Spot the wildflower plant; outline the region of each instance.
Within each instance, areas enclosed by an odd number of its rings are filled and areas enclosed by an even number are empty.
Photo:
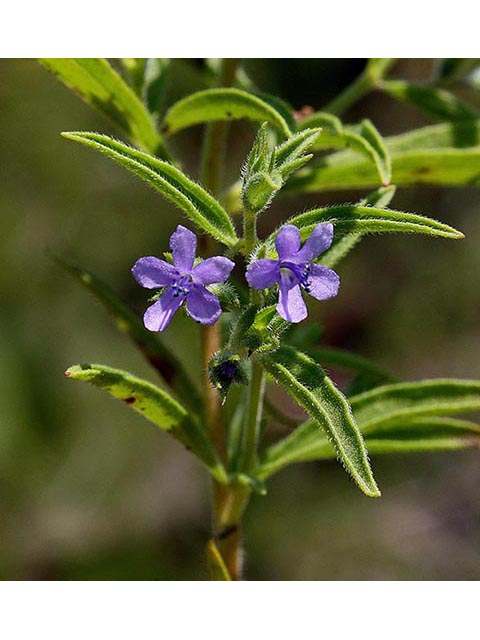
[[[242,518],[252,493],[266,495],[268,478],[290,464],[337,458],[360,491],[373,498],[381,495],[368,457],[397,452],[430,451],[479,446],[480,426],[449,415],[480,409],[480,382],[446,379],[402,383],[360,355],[318,344],[318,333],[298,332],[307,320],[307,297],[320,313],[324,301],[343,294],[340,279],[335,270],[365,234],[413,233],[455,240],[463,237],[460,231],[428,217],[389,208],[397,187],[415,184],[466,185],[478,180],[480,161],[478,112],[454,95],[458,82],[467,83],[475,61],[443,61],[430,85],[414,86],[402,80],[388,80],[393,59],[371,59],[358,79],[318,113],[309,108],[297,113],[280,99],[258,92],[237,60],[208,60],[202,76],[205,88],[170,105],[165,103],[164,85],[172,66],[164,59],[124,59],[115,63],[100,59],[41,59],[43,65],[118,125],[126,142],[94,132],[63,133],[64,137],[101,153],[147,183],[184,213],[185,225],[178,225],[169,239],[158,237],[158,253],[171,250],[162,257],[140,257],[134,265],[125,264],[141,287],[155,291],[142,318],[96,276],[65,262],[66,268],[99,299],[158,374],[157,384],[100,364],[78,364],[67,369],[66,376],[93,384],[121,401],[182,443],[203,465],[212,478],[212,536],[206,547],[211,579],[231,580],[242,577]],[[384,139],[371,121],[348,125],[340,119],[350,106],[370,91],[383,91],[426,112],[441,123]],[[358,203],[328,205],[289,215],[287,221],[265,238],[257,235],[257,220],[268,213],[282,195],[360,189],[366,194]],[[168,339],[169,326],[182,306],[201,327],[203,387],[198,389]],[[236,183],[224,185],[222,169],[226,158],[228,121],[245,118],[256,124],[256,137]],[[198,182],[191,179],[171,152],[170,139],[178,132],[199,123],[206,126]],[[278,383],[307,416],[284,437],[266,437],[271,419],[292,425],[290,420],[268,399],[267,387]],[[355,377],[351,390],[338,388],[323,368],[349,370]]]

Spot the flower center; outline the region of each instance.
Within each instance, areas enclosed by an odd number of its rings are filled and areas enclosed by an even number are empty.
[[[310,292],[311,285],[312,283],[309,277],[311,269],[310,263],[297,264],[289,261],[282,261],[280,265],[280,271],[283,277],[287,279],[293,284],[293,281],[308,293]]]
[[[182,296],[186,297],[190,291],[190,287],[192,279],[189,275],[182,276],[170,286],[174,297]]]

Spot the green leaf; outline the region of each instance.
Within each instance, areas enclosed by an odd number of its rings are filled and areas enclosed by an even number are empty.
[[[232,579],[215,542],[212,538],[207,545],[207,559],[211,581],[231,581]]]
[[[218,120],[249,119],[262,122],[267,121],[279,131],[284,137],[288,137],[292,134],[285,120],[279,111],[263,100],[242,90],[233,88],[202,90],[177,102],[166,113],[162,130],[165,134],[173,134],[187,127],[207,122]]]
[[[347,147],[360,153],[366,157],[373,163],[384,186],[388,185],[391,180],[391,162],[388,151],[381,136],[370,120],[364,120],[357,126],[344,127],[338,117],[331,114],[319,112],[304,119],[299,127],[303,130],[307,127],[322,126],[322,134],[315,140],[315,149],[342,149]]]
[[[438,379],[388,385],[382,386],[362,394],[349,398],[358,423],[364,434],[370,434],[372,431],[413,420],[420,417],[462,413],[474,411],[480,409],[480,382],[467,380],[445,379]]]
[[[340,118],[330,113],[324,112],[316,112],[303,118],[298,124],[298,129],[303,130],[307,128],[320,128],[323,130],[321,139],[318,142],[318,147],[323,147],[323,141],[330,133],[340,137],[343,132],[343,125]]]
[[[419,129],[403,134],[384,139],[392,161],[392,181],[399,186],[406,186],[418,184],[429,184],[449,186],[474,185],[480,183],[480,120],[470,120],[454,123],[445,123]],[[334,190],[373,188],[377,187],[377,171],[356,152],[346,149],[330,155],[304,169],[290,179],[284,192],[314,192]],[[235,210],[235,195],[233,191],[228,197],[230,210]]]
[[[448,418],[419,418],[370,433],[364,437],[369,453],[374,455],[387,453],[420,452],[451,450],[480,446],[480,426],[470,422]],[[290,464],[318,460],[326,460],[335,458],[335,451],[326,438],[320,434],[313,420],[308,420],[298,427],[287,437],[267,449],[263,456],[258,476],[265,479]]]
[[[112,120],[124,131],[129,135],[134,142],[144,149],[157,155],[164,156],[166,152],[162,139],[156,130],[152,119],[139,98],[104,58],[40,58],[40,62],[48,69],[58,76],[62,82],[81,96],[86,102],[100,111]]]
[[[427,86],[417,86],[401,80],[389,80],[381,83],[380,88],[389,95],[397,99],[414,105],[432,117],[442,120],[456,121],[468,119],[477,118],[479,114],[472,108],[461,101],[448,91]]]
[[[218,480],[224,483],[226,474],[212,446],[204,433],[196,421],[190,417],[185,409],[165,391],[148,382],[133,376],[127,372],[96,364],[83,364],[70,367],[65,373],[67,377],[87,382],[107,392],[114,397],[123,401],[130,407],[163,430],[168,432],[200,458]]]
[[[379,432],[371,433],[366,439],[371,454],[410,452],[422,452],[452,450],[474,447],[480,447],[480,426],[472,422],[448,418],[423,418],[388,428]]]
[[[362,234],[357,233],[355,234],[349,234],[335,238],[332,245],[320,258],[319,262],[325,266],[332,268],[338,264],[362,239]],[[393,198],[396,192],[396,186],[390,185],[386,187],[381,187],[362,200],[359,204],[362,206],[371,206],[379,208],[383,208],[387,207]]]
[[[388,186],[391,181],[391,162],[389,154],[382,137],[371,121],[366,119],[362,121],[360,129],[360,134],[366,141],[374,151],[374,160],[383,183],[383,186]]]
[[[298,227],[300,231],[302,239],[306,240],[318,224],[328,222],[334,224],[336,237],[350,233],[393,232],[416,233],[446,238],[457,239],[464,237],[462,233],[445,224],[423,216],[388,209],[356,205],[340,205],[315,209],[293,217],[288,222]],[[267,256],[275,255],[274,242],[278,229],[266,240]]]
[[[184,401],[194,412],[201,412],[202,398],[187,374],[184,367],[173,351],[158,335],[145,329],[142,321],[120,298],[109,286],[94,275],[57,258],[57,262],[64,268],[81,284],[97,298],[113,318],[119,331],[125,334],[132,340],[148,361],[164,380]]]
[[[324,431],[335,447],[340,460],[362,491],[368,496],[377,497],[380,493],[373,477],[369,463],[367,451],[361,434],[354,419],[348,402],[318,364],[307,356],[290,347],[282,346],[276,352],[261,356],[261,362],[267,371],[295,400],[315,421]]]
[[[308,128],[294,134],[284,142],[275,148],[274,153],[274,163],[275,169],[281,176],[284,183],[292,173],[299,169],[311,159],[312,155],[308,153],[318,139],[321,133],[321,128]]]
[[[259,129],[251,150],[244,166],[242,182],[242,198],[244,209],[258,213],[264,210],[271,202],[273,198],[292,174],[303,166],[312,158],[312,154],[306,153],[312,146],[320,133],[320,129],[307,129],[293,135],[274,149],[270,151],[268,132],[268,123],[264,122]]]
[[[221,205],[205,190],[168,162],[160,160],[146,153],[137,150],[102,134],[86,132],[70,132],[61,134],[67,138],[82,143],[99,151],[145,181],[183,211],[191,221],[195,223],[200,229],[208,233],[221,242],[228,246],[234,246],[238,240],[230,218]]]

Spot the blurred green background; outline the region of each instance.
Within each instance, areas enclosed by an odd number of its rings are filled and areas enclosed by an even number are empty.
[[[160,255],[180,217],[163,199],[111,162],[58,136],[62,130],[94,130],[116,134],[112,127],[33,60],[1,60],[0,65],[0,209],[3,223],[0,244],[2,252],[0,326],[0,578],[8,579],[202,579],[207,575],[202,551],[209,532],[208,479],[195,460],[167,436],[95,389],[66,380],[62,372],[71,364],[89,360],[127,369],[155,382],[155,375],[125,338],[117,333],[103,309],[48,257],[57,253],[101,276],[142,312],[146,295],[133,281],[129,268],[140,255]],[[246,574],[249,579],[440,580],[480,579],[480,456],[475,451],[374,457],[374,472],[384,494],[380,500],[367,499],[358,491],[337,462],[290,467],[271,480],[267,498],[255,498],[245,518]],[[340,296],[310,309],[327,326],[325,341],[372,358],[403,380],[448,376],[480,378],[480,279],[480,189],[400,189],[391,206],[438,218],[464,231],[466,239],[458,242],[409,236],[378,236],[365,239],[339,269],[342,280]],[[365,60],[246,60],[251,75],[262,89],[286,98],[297,109],[307,104],[319,109],[360,72]],[[348,121],[370,116],[383,134],[392,134],[430,123],[417,110],[373,93],[349,113]],[[281,199],[260,221],[263,233],[274,227],[282,217],[308,206],[356,200],[358,192]],[[198,347],[198,327],[178,314],[168,336],[189,365],[197,370],[198,352],[192,352],[192,338]],[[254,134],[253,126],[237,122],[230,132],[227,173],[235,180]],[[176,60],[169,90],[172,99],[199,88],[199,62]],[[201,127],[179,134],[174,142],[190,173],[196,176],[200,153]],[[395,67],[402,78],[428,79],[434,61],[408,59]]]

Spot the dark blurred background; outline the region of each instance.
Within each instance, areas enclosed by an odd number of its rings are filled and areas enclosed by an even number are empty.
[[[64,368],[80,361],[92,361],[126,369],[155,381],[155,375],[125,338],[117,333],[103,309],[50,259],[49,253],[59,254],[99,275],[142,312],[146,295],[133,281],[129,269],[139,255],[160,255],[180,217],[163,199],[111,162],[58,136],[62,130],[93,130],[119,134],[33,60],[1,60],[0,65],[0,210],[2,215],[0,289],[0,578],[10,579],[204,579],[203,548],[209,532],[208,479],[195,460],[167,436],[97,390],[63,379]],[[270,481],[268,497],[254,499],[246,517],[246,574],[249,579],[467,580],[480,578],[480,460],[478,451],[374,457],[374,470],[384,496],[375,501],[361,495],[338,463],[312,463],[288,468]],[[367,237],[338,269],[342,279],[341,294],[334,300],[310,307],[312,315],[326,324],[325,342],[370,357],[405,381],[428,377],[480,377],[479,285],[480,190],[425,188],[400,189],[391,206],[435,217],[464,231],[466,239],[458,242],[403,235]],[[298,109],[307,104],[319,109],[362,70],[365,60],[246,60],[245,65],[260,88],[281,96]],[[373,93],[348,114],[348,122],[368,115],[384,135],[393,134],[430,123],[417,110]],[[280,200],[260,222],[265,233],[284,216],[306,206],[356,200],[360,194],[343,192]],[[251,125],[236,122],[231,128],[227,173],[234,180],[255,133]],[[177,61],[169,90],[172,99],[200,87],[198,62]],[[178,315],[168,334],[189,365],[197,370],[191,344],[198,327]],[[179,134],[174,142],[192,176],[198,171],[201,128]],[[417,80],[429,79],[434,61],[408,59],[397,64],[394,75]]]

